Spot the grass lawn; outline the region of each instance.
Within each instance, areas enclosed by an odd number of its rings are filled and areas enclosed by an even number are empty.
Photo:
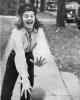
[[[73,73],[78,76],[79,79],[80,77],[80,31],[74,26],[66,25],[65,29],[60,29],[57,33],[56,30],[56,26],[55,24],[53,25],[44,25],[44,29],[45,33],[47,39],[52,53],[55,57],[55,60],[58,67],[60,71],[68,71]],[[2,18],[1,21],[0,29],[1,29],[0,37],[1,37],[0,41],[1,51],[2,56],[3,54],[5,49],[10,35],[12,27],[13,27],[14,19],[4,18]],[[43,15],[39,17],[42,17],[52,18],[52,15],[48,15],[45,13],[46,14],[41,14]]]
[[[0,34],[0,39],[1,37],[0,41],[0,45],[1,49],[0,48],[1,56],[2,56],[7,45],[8,40],[10,36],[13,25],[13,20],[15,19],[4,18],[0,18],[1,20],[0,31],[1,29]]]
[[[77,28],[76,26],[66,25],[65,29],[60,29],[57,33],[56,30],[56,25],[47,25],[49,26],[45,26],[44,31],[45,29],[47,39],[50,46],[51,51],[54,56],[55,56],[55,60],[58,67],[60,71],[66,71],[71,72],[78,76],[79,79],[80,77],[80,32]]]

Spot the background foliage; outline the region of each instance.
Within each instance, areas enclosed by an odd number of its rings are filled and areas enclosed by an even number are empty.
[[[18,8],[20,4],[25,3],[26,0],[0,0],[0,15],[16,15],[17,11]],[[67,2],[76,1],[79,3],[80,3],[80,0],[66,0]],[[43,3],[45,4],[45,2]],[[38,0],[38,1],[39,1],[40,0]],[[46,1],[47,0],[45,0],[45,1]],[[45,6],[46,5],[44,5],[44,6]]]

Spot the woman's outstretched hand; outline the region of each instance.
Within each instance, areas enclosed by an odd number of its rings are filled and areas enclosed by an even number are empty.
[[[36,58],[36,62],[34,62],[31,58],[30,60],[31,62],[38,66],[42,66],[47,63],[46,62],[45,60],[47,59],[43,58],[42,59],[42,55],[40,58]]]
[[[18,81],[22,84],[21,96],[20,94],[21,97],[23,94],[24,92],[25,98],[26,100],[27,98],[27,90],[30,94],[30,90],[32,90],[32,88],[28,79],[24,80],[22,80]]]

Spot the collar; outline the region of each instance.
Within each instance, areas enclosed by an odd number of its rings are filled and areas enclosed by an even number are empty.
[[[28,31],[24,28],[22,28],[22,33],[24,36],[25,34],[27,38],[31,37],[31,36]],[[31,34],[35,34],[35,36],[38,32],[38,30],[34,28],[34,29],[31,33]]]
[[[32,35],[32,33],[37,34],[38,30],[34,28],[31,33]],[[23,32],[29,34],[29,32],[24,28],[21,30],[25,31]]]

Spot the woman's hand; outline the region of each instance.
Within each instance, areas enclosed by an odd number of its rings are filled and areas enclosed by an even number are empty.
[[[24,80],[21,80],[18,82],[22,83],[22,84],[21,96],[22,96],[24,92],[25,98],[26,100],[27,98],[27,90],[30,94],[30,91],[32,88],[28,79]]]
[[[44,61],[47,59],[43,58],[42,59],[42,55],[40,58],[36,58],[36,62],[34,62],[31,58],[30,60],[31,62],[38,66],[41,66],[47,63]]]

